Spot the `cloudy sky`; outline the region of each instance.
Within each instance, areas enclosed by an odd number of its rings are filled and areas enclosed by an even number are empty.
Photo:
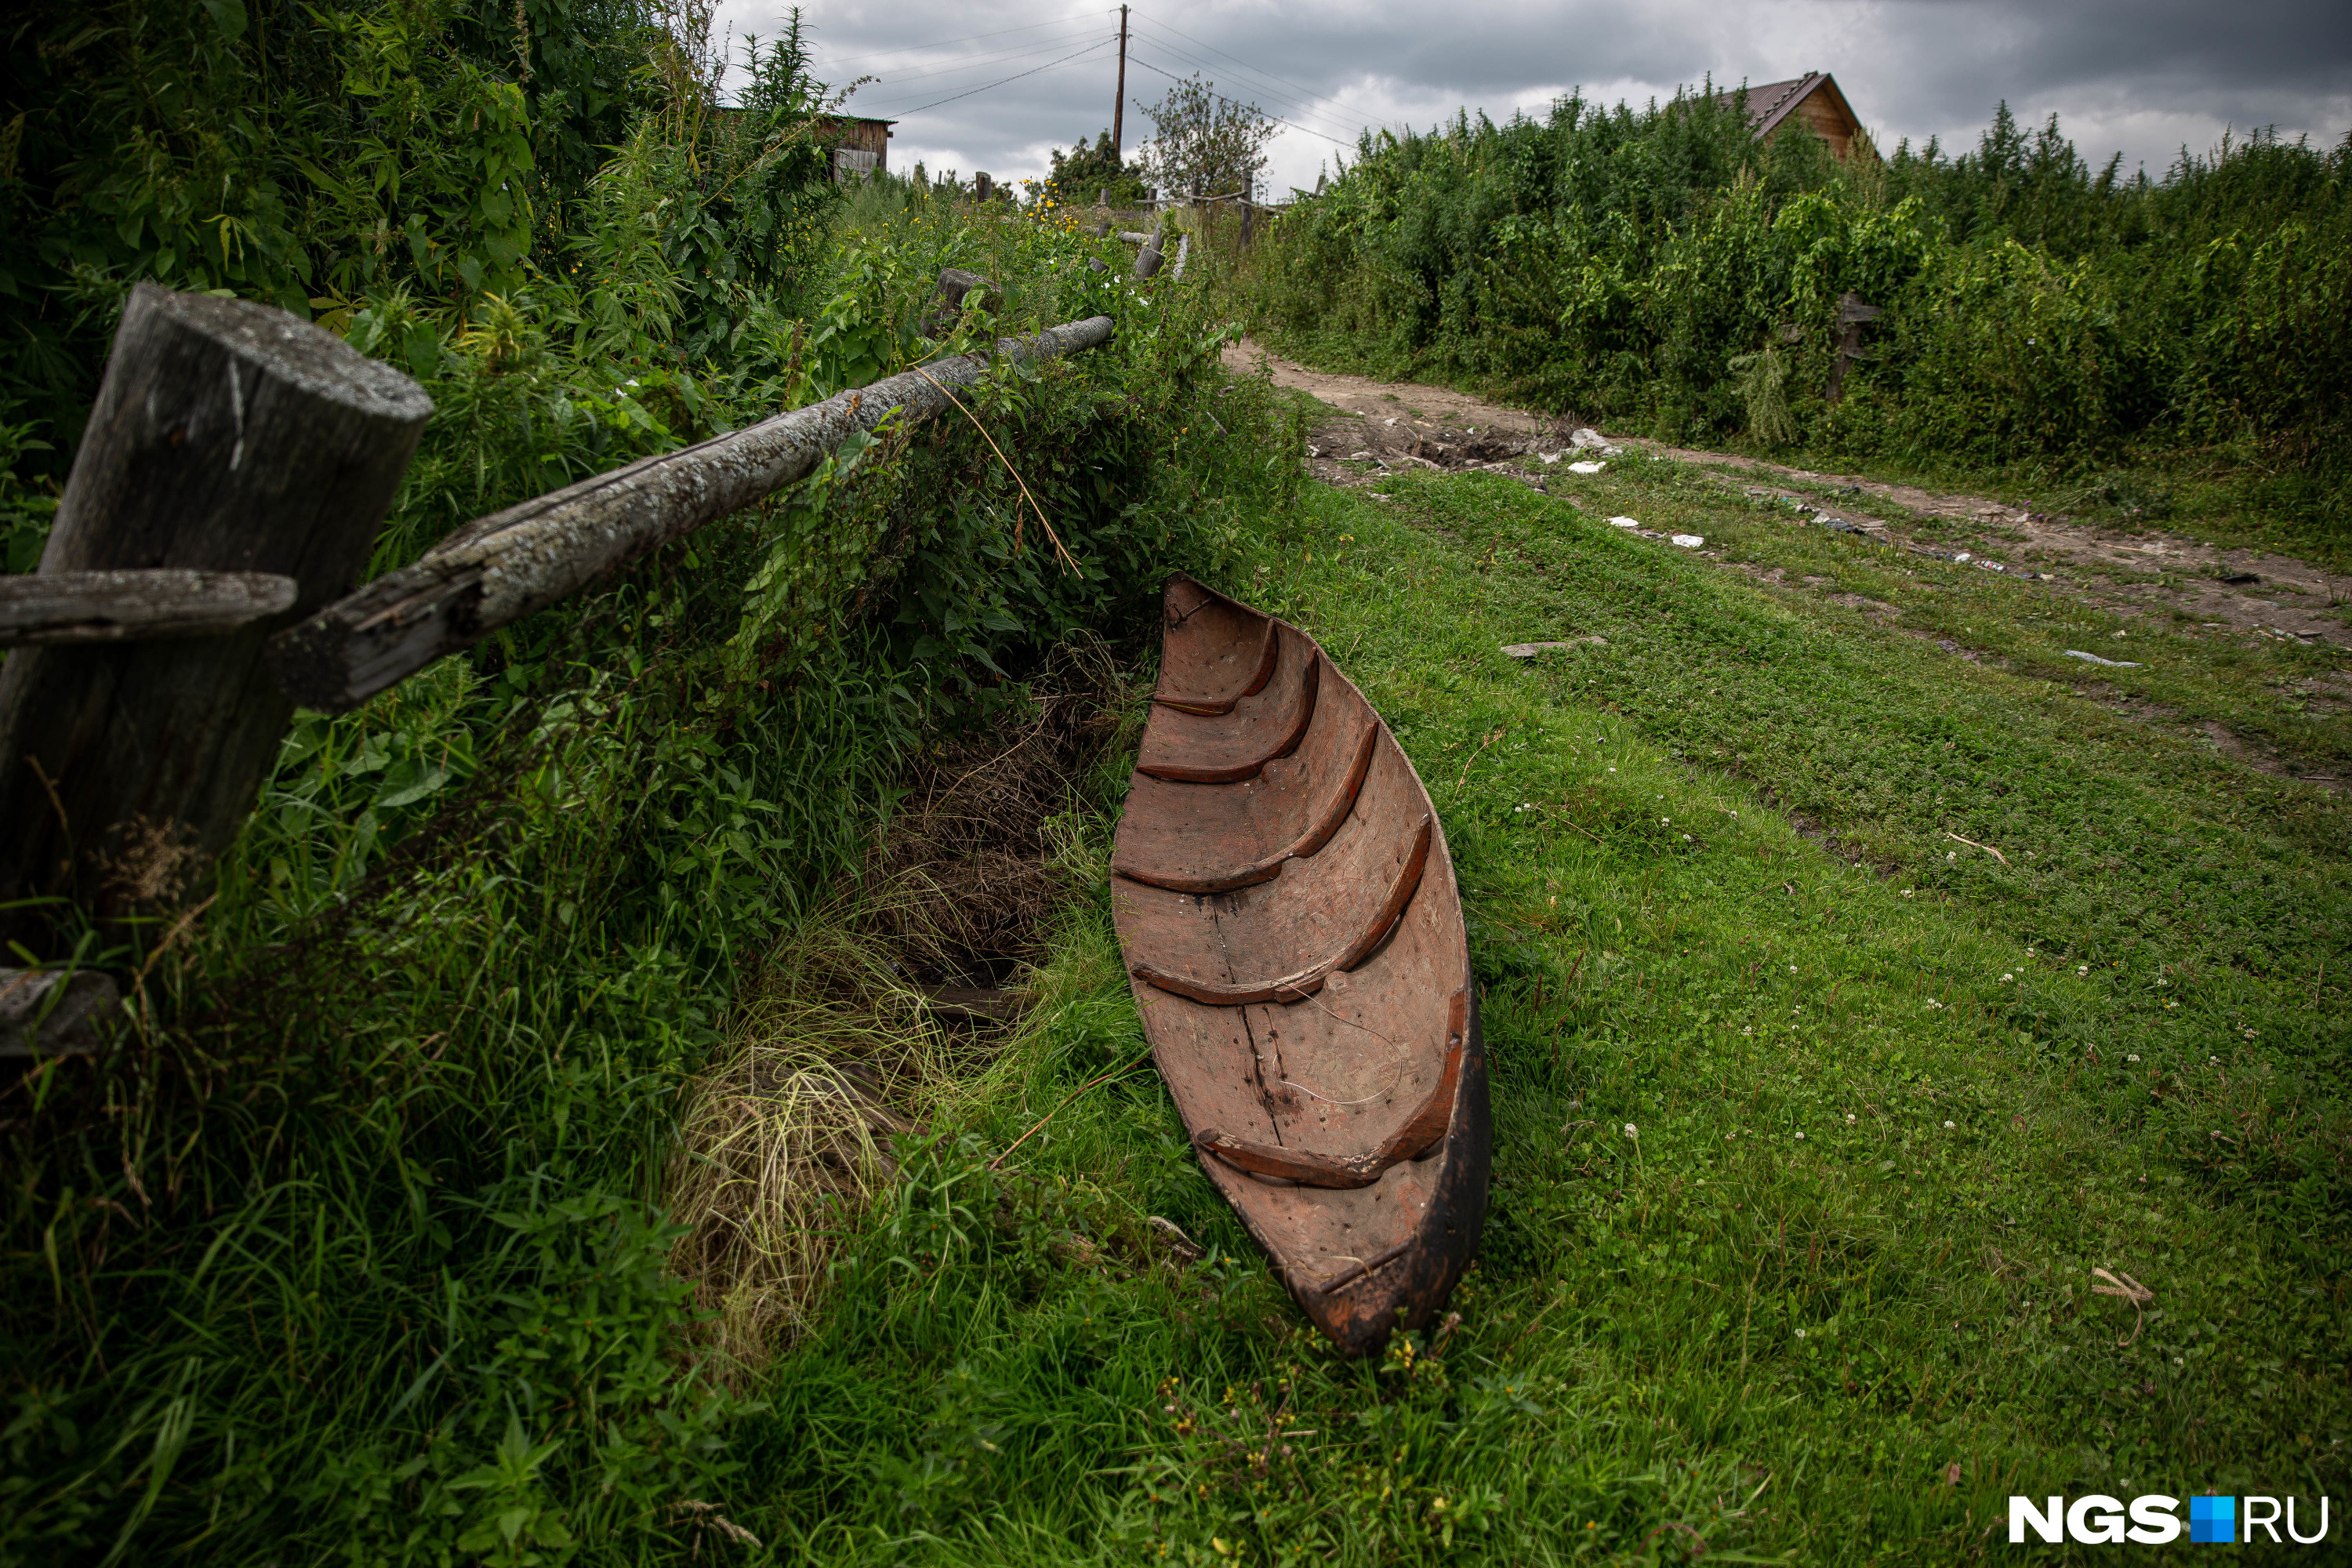
[[[2229,129],[2271,126],[2330,145],[2352,129],[2352,0],[1490,0],[1478,5],[1415,0],[1147,0],[1132,9],[1124,138],[1130,151],[1150,132],[1142,106],[1195,70],[1287,122],[1270,153],[1273,189],[1307,184],[1367,126],[1428,126],[1465,107],[1502,119],[1580,87],[1590,100],[1643,102],[1711,73],[1718,85],[1780,80],[1812,69],[1829,69],[1884,148],[1939,134],[1948,147],[1970,145],[2001,99],[2029,122],[2053,113],[2093,163],[2116,152],[2159,174],[2183,145],[2206,151]],[[851,111],[898,119],[888,161],[1016,178],[1043,172],[1050,150],[1107,128],[1115,95],[1117,10],[1055,0],[900,0],[890,5],[817,0],[802,7],[824,80],[877,78],[856,91]],[[787,8],[780,0],[722,0],[721,18],[736,33],[773,37]]]

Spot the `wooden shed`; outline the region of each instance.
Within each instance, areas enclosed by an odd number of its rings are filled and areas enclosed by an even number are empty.
[[[1857,147],[1876,161],[1878,153],[1830,72],[1812,72],[1790,80],[1748,86],[1746,107],[1758,139],[1768,140],[1793,118],[1800,119],[1842,159],[1851,156]],[[1736,96],[1734,92],[1719,92],[1717,100],[1728,105]]]
[[[834,142],[835,181],[887,171],[887,143],[896,121],[881,119],[834,117],[819,121],[819,138]]]

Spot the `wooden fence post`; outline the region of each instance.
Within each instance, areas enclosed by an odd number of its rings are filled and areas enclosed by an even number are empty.
[[[1161,247],[1168,222],[1168,211],[1164,206],[1160,211],[1159,223],[1147,237],[1137,258],[1132,274],[1135,280],[1146,280],[1154,276],[1160,268],[1163,258]]]
[[[1842,401],[1849,366],[1871,356],[1862,344],[1862,324],[1878,320],[1884,313],[1880,308],[1862,300],[1858,294],[1850,290],[1840,298],[1838,318],[1840,335],[1825,395],[1826,401],[1833,405]]]
[[[140,284],[129,300],[39,567],[42,574],[165,568],[280,574],[298,585],[292,607],[226,635],[109,645],[17,647],[0,671],[0,903],[64,898],[105,917],[170,906],[235,836],[276,755],[292,710],[262,662],[268,635],[346,594],[361,571],[433,405],[415,382],[322,330],[272,307]],[[41,908],[0,909],[0,934],[37,949],[49,918]]]

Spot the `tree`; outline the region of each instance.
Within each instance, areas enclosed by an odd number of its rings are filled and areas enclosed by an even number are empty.
[[[1175,85],[1159,103],[1146,109],[1158,132],[1140,153],[1134,166],[1166,195],[1213,196],[1242,193],[1254,195],[1265,163],[1263,150],[1277,132],[1278,125],[1254,103],[1244,104],[1216,93],[1213,84],[1196,75]]]
[[[1143,177],[1138,168],[1123,163],[1112,147],[1108,131],[1105,129],[1091,146],[1081,140],[1066,154],[1057,149],[1051,153],[1051,170],[1042,194],[1059,205],[1089,205],[1107,191],[1112,206],[1132,205],[1147,194]]]

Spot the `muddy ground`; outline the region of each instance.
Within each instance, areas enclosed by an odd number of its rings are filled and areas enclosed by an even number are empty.
[[[1601,432],[1611,444],[1687,462],[1756,498],[1781,498],[1833,526],[1850,528],[1925,553],[1973,562],[2011,574],[2036,576],[2116,614],[2180,614],[2211,630],[2352,648],[2352,578],[2266,552],[2216,547],[2162,531],[2110,529],[2063,515],[2039,513],[1978,496],[1796,468],[1739,455],[1690,449]],[[1313,426],[1308,462],[1317,477],[1339,485],[1364,485],[1388,472],[1415,467],[1446,469],[1488,468],[1549,491],[1570,477],[1569,464],[1605,455],[1576,448],[1574,426],[1448,389],[1312,371],[1245,340],[1224,349],[1226,365],[1242,374],[1268,369],[1277,385],[1307,392],[1335,411]]]

